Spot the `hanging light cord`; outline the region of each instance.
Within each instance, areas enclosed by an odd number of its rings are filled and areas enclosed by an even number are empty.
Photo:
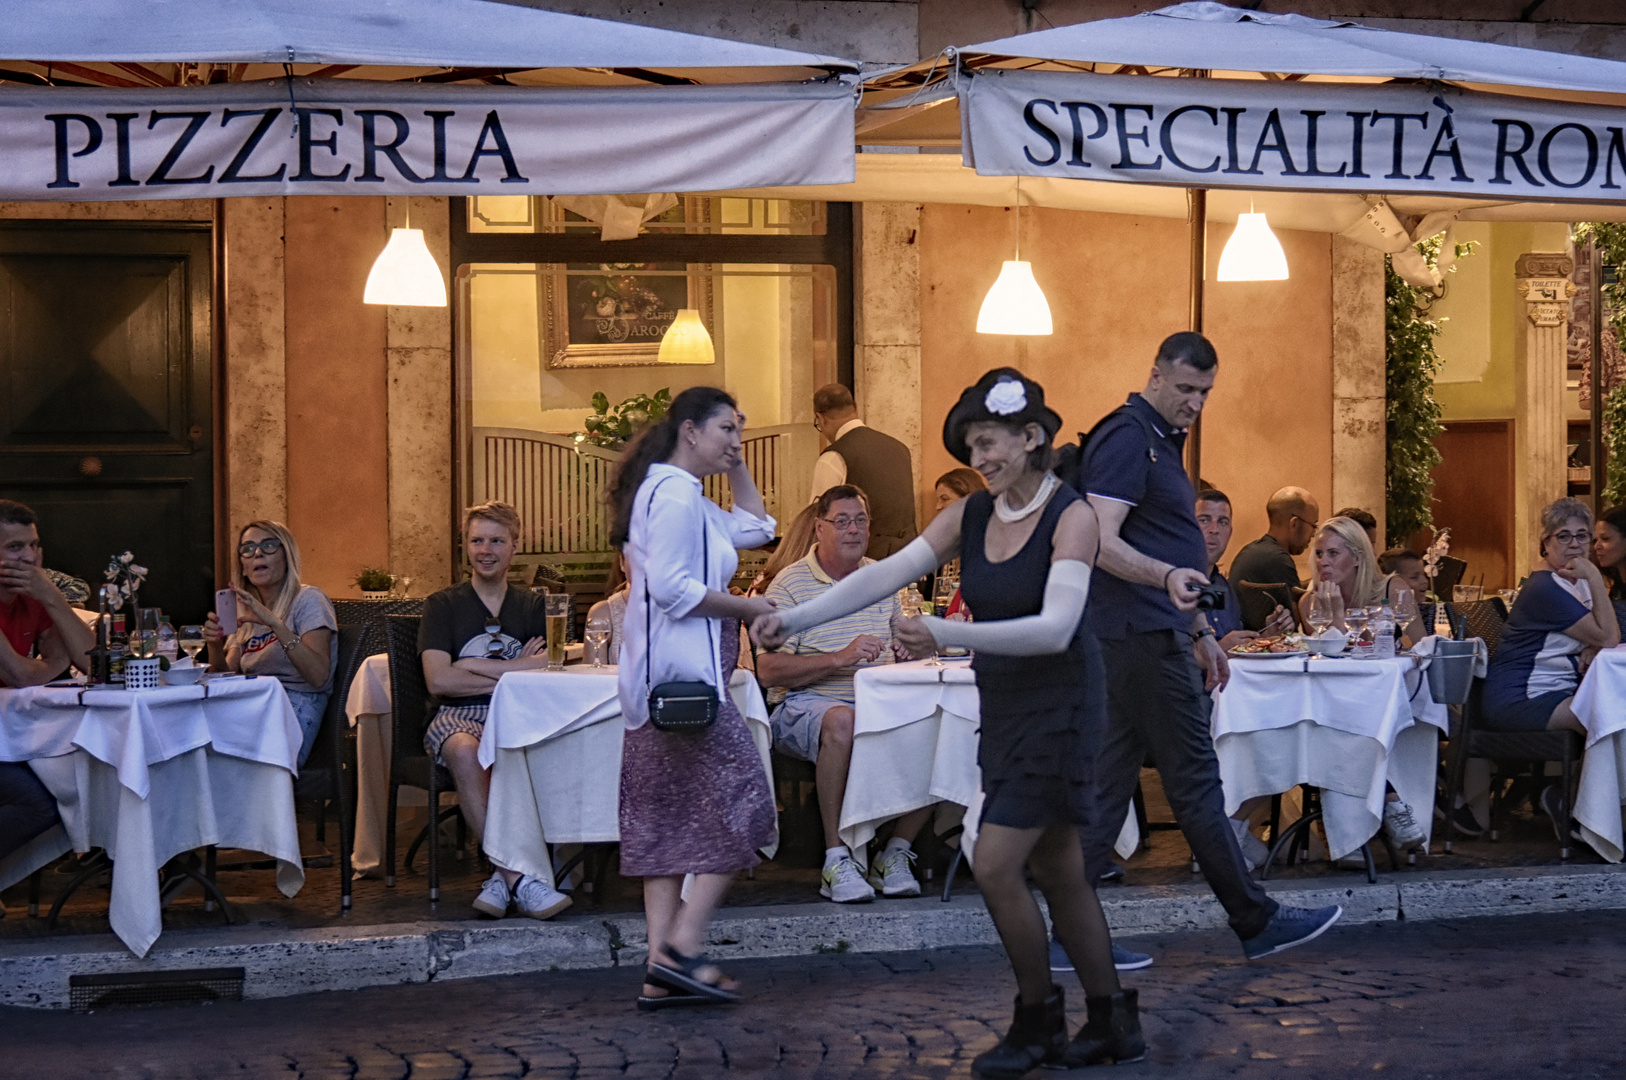
[[[1021,177],[1019,174],[1016,178],[1015,232],[1016,230],[1015,247],[1016,261],[1020,261],[1021,224]]]

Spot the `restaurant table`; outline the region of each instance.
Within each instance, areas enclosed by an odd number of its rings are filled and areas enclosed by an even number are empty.
[[[1381,828],[1387,783],[1411,807],[1428,840],[1432,828],[1439,731],[1449,731],[1448,710],[1432,700],[1424,673],[1410,655],[1384,660],[1315,657],[1231,658],[1229,685],[1215,694],[1211,725],[1228,814],[1253,797],[1281,794],[1303,783],[1320,789],[1323,823],[1332,859],[1360,850]]]
[[[201,684],[144,691],[43,687],[0,690],[0,760],[27,761],[57,799],[67,842],[80,853],[100,846],[114,863],[109,916],[113,931],[137,957],[145,956],[162,931],[158,870],[179,853],[211,845],[253,850],[277,859],[277,885],[286,897],[295,895],[304,884],[292,787],[302,735],[286,693],[276,678],[215,676]]]
[[[1626,802],[1626,712],[1626,645],[1599,652],[1581,682],[1571,707],[1586,729],[1585,752],[1572,816],[1584,840],[1608,862],[1621,863],[1623,856],[1622,804]]]
[[[625,722],[619,707],[616,667],[577,666],[558,671],[523,671],[503,675],[495,690],[479,750],[479,762],[492,769],[483,848],[492,862],[550,882],[554,871],[547,845],[618,842],[621,757]],[[771,789],[770,738],[766,705],[752,672],[736,669],[728,691],[747,723]]]
[[[981,780],[978,762],[980,701],[970,661],[949,659],[934,667],[927,661],[876,664],[860,669],[855,676],[854,738],[847,785],[839,820],[839,834],[861,866],[867,866],[866,847],[881,825],[911,811],[943,801],[967,808],[963,846],[970,855],[981,801]],[[1129,858],[1138,843],[1138,831],[1132,809],[1114,847],[1121,857]]]
[[[345,712],[351,725],[357,729],[357,814],[352,857],[353,874],[357,877],[380,876],[389,798],[388,783],[393,737],[390,672],[386,653],[366,657],[348,689]],[[401,807],[427,807],[427,791],[403,784],[398,800]],[[456,791],[442,791],[442,808],[457,804]],[[567,645],[567,660],[578,658],[583,647],[579,644]]]

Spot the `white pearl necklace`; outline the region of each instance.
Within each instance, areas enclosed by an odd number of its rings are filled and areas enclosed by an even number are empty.
[[[1007,523],[1014,523],[1029,517],[1043,507],[1060,483],[1054,473],[1047,472],[1044,477],[1034,498],[1026,505],[1019,509],[1012,509],[1008,500],[1008,492],[1001,493],[994,501],[994,510],[1000,520]]]

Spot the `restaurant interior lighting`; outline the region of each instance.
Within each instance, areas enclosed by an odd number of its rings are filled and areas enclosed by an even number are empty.
[[[437,264],[427,248],[422,230],[407,228],[393,228],[389,241],[375,262],[369,274],[364,292],[364,303],[407,306],[446,307],[448,302],[445,281]]]
[[[1053,333],[1052,315],[1047,301],[1033,275],[1031,262],[1007,259],[1003,264],[1000,275],[986,295],[980,309],[976,328],[978,333],[1018,335],[1049,335]]]
[[[1251,212],[1239,214],[1236,228],[1224,247],[1217,268],[1217,279],[1221,281],[1267,281],[1288,279],[1289,272],[1284,250],[1267,223],[1266,214]]]
[[[715,353],[712,339],[701,318],[697,309],[680,309],[675,319],[662,338],[656,362],[663,364],[711,364],[715,362]]]
[[[978,333],[1035,336],[1053,334],[1053,323],[1049,305],[1033,274],[1031,263],[1020,259],[1021,213],[1021,177],[1016,177],[1016,232],[1015,259],[1003,261],[1001,273],[986,295],[979,311],[976,329]]]

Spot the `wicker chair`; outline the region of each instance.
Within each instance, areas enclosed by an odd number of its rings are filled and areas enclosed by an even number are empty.
[[[1444,805],[1454,807],[1463,787],[1467,761],[1471,758],[1486,758],[1498,763],[1545,765],[1552,760],[1560,763],[1564,796],[1559,823],[1561,860],[1570,859],[1570,789],[1575,767],[1585,751],[1581,735],[1571,731],[1498,732],[1483,730],[1483,680],[1477,678],[1453,731]],[[1446,605],[1454,621],[1465,617],[1471,635],[1484,638],[1493,657],[1499,644],[1505,613],[1500,597],[1474,603]],[[1505,799],[1499,796],[1492,799],[1489,838],[1498,840],[1500,815]],[[1450,853],[1453,844],[1448,830],[1443,849]]]
[[[430,904],[439,903],[439,826],[444,819],[459,813],[456,806],[441,810],[440,793],[456,790],[450,771],[434,763],[422,745],[428,718],[429,697],[417,644],[420,617],[389,614],[385,620],[392,698],[392,743],[385,845],[385,881],[387,887],[394,887],[399,788],[405,786],[424,788],[428,793],[430,821],[408,852],[408,863],[418,844],[428,840],[428,864]]]
[[[351,624],[362,628],[364,632],[362,658],[386,652],[385,618],[392,615],[420,616],[425,602],[424,597],[380,600],[343,598],[332,600],[339,624]],[[348,692],[348,683],[343,689]],[[336,683],[336,692],[340,689]]]
[[[354,829],[355,786],[354,741],[350,734],[345,708],[348,689],[363,661],[366,627],[341,623],[337,630],[338,645],[332,692],[311,752],[295,783],[295,800],[315,802],[317,812],[317,840],[325,840],[326,808],[330,801],[334,806],[339,832],[339,866],[341,890],[341,914],[348,914],[352,905],[352,882],[351,863]]]

